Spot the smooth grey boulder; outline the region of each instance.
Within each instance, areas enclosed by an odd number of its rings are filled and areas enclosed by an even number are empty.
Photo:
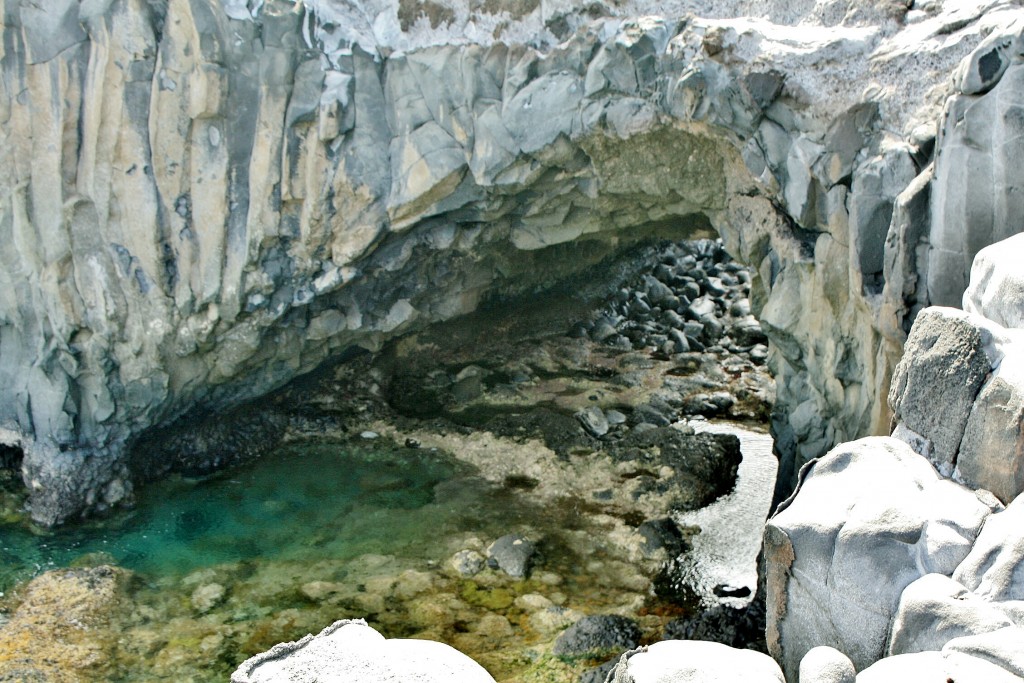
[[[940,574],[928,574],[909,585],[903,592],[893,623],[887,655],[895,655],[926,651],[939,651],[952,639],[995,631],[1013,624],[1012,620],[997,606],[973,593],[957,581]]]
[[[856,670],[848,657],[834,648],[826,646],[818,646],[810,650],[801,660],[799,667],[799,683],[855,683],[856,677]]]
[[[800,659],[815,646],[830,645],[844,652],[859,669],[883,657],[890,627],[905,586],[927,573],[951,574],[968,554],[986,519],[998,503],[990,498],[987,503],[972,491],[939,476],[930,463],[901,441],[887,437],[871,437],[840,445],[803,469],[797,491],[766,524],[764,553],[766,564],[767,640],[769,651],[782,665],[790,680],[796,680]]]
[[[929,651],[884,658],[864,669],[857,676],[857,683],[950,683],[1020,683],[1021,679],[1004,669],[983,659],[956,652],[939,652]]]
[[[1024,678],[1024,627],[1014,625],[992,632],[961,637],[948,641],[942,651],[947,654],[960,653],[989,662],[1011,673],[1020,680]]]
[[[930,458],[940,472],[947,476],[951,474],[973,403],[991,369],[991,361],[986,347],[992,339],[980,319],[955,309],[932,307],[921,312],[914,323],[904,349],[904,355],[894,370],[889,396],[889,403],[895,419],[930,442]]]
[[[622,656],[608,678],[609,683],[723,683],[742,680],[746,683],[786,683],[782,671],[774,660],[766,655],[752,650],[733,648],[716,642],[681,640],[668,640],[652,644]]]
[[[395,681],[411,683],[494,683],[494,679],[477,663],[448,645],[436,641],[404,639],[386,639],[360,619],[335,622],[315,636],[309,635],[299,641],[280,644],[243,662],[231,676],[231,683],[338,683],[356,681],[363,683],[389,683]]]
[[[1024,328],[1024,270],[1021,266],[1024,261],[1024,232],[994,244],[979,251],[973,262],[970,275],[970,283],[963,296],[962,302],[963,310],[980,315],[1006,328]]]
[[[1024,601],[1024,497],[1019,497],[1004,510],[988,517],[970,552],[952,574],[952,578],[980,597],[990,601]]]

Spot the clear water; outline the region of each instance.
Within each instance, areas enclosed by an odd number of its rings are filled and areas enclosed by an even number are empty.
[[[570,496],[542,504],[529,502],[513,481],[506,487],[483,480],[471,467],[442,452],[404,448],[380,439],[338,443],[320,441],[291,444],[247,467],[204,480],[173,479],[146,487],[136,508],[104,519],[39,535],[15,526],[0,527],[0,592],[51,568],[112,561],[140,575],[108,631],[94,634],[103,662],[82,677],[86,681],[166,681],[202,683],[225,680],[241,661],[278,643],[316,632],[337,619],[363,617],[388,637],[423,637],[448,642],[483,664],[498,681],[575,682],[594,661],[565,662],[543,653],[557,633],[517,600],[538,595],[570,613],[636,613],[647,642],[659,639],[667,621],[681,614],[679,606],[662,603],[651,595],[650,584],[611,531],[625,523]],[[695,586],[745,582],[753,573],[763,509],[759,491],[771,492],[770,440],[752,456],[746,444],[738,491],[681,522],[701,525],[689,568]],[[510,532],[525,533],[539,542],[539,560],[529,581],[514,579],[489,570],[468,580],[452,573],[447,561],[455,551],[469,546],[482,550],[491,540]],[[223,584],[226,594],[209,612],[196,608],[193,595],[198,586]]]
[[[100,521],[38,534],[21,527],[0,528],[0,591],[50,568],[67,566],[89,554],[102,553],[116,564],[149,575],[183,575],[201,568],[248,560],[291,561],[329,557],[341,560],[369,552],[401,553],[404,546],[423,543],[422,529],[411,529],[406,525],[374,524],[434,503],[436,485],[468,474],[466,468],[441,454],[418,450],[333,443],[307,443],[286,447],[252,466],[206,480],[173,479],[146,487],[136,508]]]
[[[761,547],[763,524],[771,504],[778,462],[773,453],[773,439],[769,434],[726,422],[692,421],[691,425],[699,432],[735,434],[740,440],[743,458],[739,468],[737,483],[732,492],[702,509],[674,514],[677,523],[701,527],[701,533],[692,538],[692,548],[681,561],[680,571],[686,582],[711,604],[719,600],[712,592],[717,584],[750,588],[752,595],[756,588],[757,576],[756,558]]]

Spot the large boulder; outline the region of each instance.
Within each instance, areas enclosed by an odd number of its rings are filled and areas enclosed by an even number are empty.
[[[999,363],[988,377],[971,407],[960,446],[954,475],[969,486],[988,489],[1006,504],[1012,501],[1024,490],[1024,368],[1024,335],[1016,330],[1011,334],[1008,330],[999,344]]]
[[[956,638],[992,632],[1013,625],[1013,621],[995,605],[973,593],[960,583],[949,577],[939,574],[928,574],[909,585],[903,592],[893,623],[888,650],[889,655],[907,654],[917,652],[942,650],[946,643]]]
[[[365,683],[385,683],[396,681],[411,683],[494,683],[494,679],[476,662],[449,646],[435,641],[404,639],[386,639],[361,619],[337,621],[315,636],[309,635],[298,641],[280,644],[243,662],[231,676],[231,683],[278,683],[285,680],[294,683],[339,683],[350,681]]]
[[[939,476],[933,467],[903,442],[889,437],[870,437],[838,446],[803,470],[797,491],[766,524],[765,541],[769,651],[780,661],[790,680],[796,680],[799,662],[812,647],[828,644],[847,654],[859,670],[884,656],[890,626],[905,587],[927,573],[952,574],[969,552],[988,515],[1000,504]]]
[[[987,489],[1007,504],[1024,490],[1024,402],[1024,330],[1002,325],[1019,325],[1024,285],[1015,256],[1024,248],[1024,236],[1007,239],[979,253],[969,289],[963,297],[965,311],[939,307],[924,308],[911,328],[902,358],[893,374],[888,400],[898,424],[892,435],[909,443],[918,452],[931,460],[943,475],[952,476],[970,487]],[[983,316],[990,313],[996,320]]]
[[[723,683],[727,681],[743,681],[747,683],[785,683],[785,679],[777,663],[767,656],[752,650],[732,648],[723,644],[705,641],[669,640],[656,643],[623,655],[607,679],[609,683]]]
[[[862,670],[857,677],[857,683],[929,683],[954,681],[954,683],[1019,683],[1021,679],[1002,668],[983,659],[957,652],[944,652],[929,651],[885,658]]]
[[[1024,600],[1024,498],[1019,497],[1003,511],[988,518],[971,551],[951,576],[974,593],[990,601],[1011,603]]]
[[[889,403],[897,420],[910,430],[928,441],[922,452],[947,476],[952,472],[973,403],[991,369],[992,361],[990,354],[991,337],[983,320],[955,309],[934,307],[922,311],[915,322],[905,345],[903,357],[895,369],[889,395]]]
[[[1024,328],[1024,271],[1020,268],[1024,260],[1024,232],[979,250],[972,265],[969,285],[963,296],[962,305],[964,310],[985,317],[1006,328]]]

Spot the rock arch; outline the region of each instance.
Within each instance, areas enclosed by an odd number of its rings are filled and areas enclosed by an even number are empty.
[[[784,26],[741,20],[570,18],[579,28],[557,44],[528,46],[451,37],[395,50],[375,34],[372,46],[332,20],[326,3],[171,0],[165,14],[145,0],[118,0],[104,4],[57,3],[43,11],[4,2],[3,162],[0,238],[11,247],[0,254],[0,425],[5,443],[20,445],[34,519],[48,525],[120,501],[132,488],[125,450],[138,436],[193,409],[222,410],[268,392],[353,344],[374,347],[389,337],[472,310],[483,297],[555,280],[645,234],[719,232],[731,253],[759,272],[755,303],[772,344],[781,411],[774,427],[784,457],[780,480],[790,483],[799,464],[839,441],[888,428],[885,392],[902,341],[904,313],[918,304],[916,239],[928,226],[930,175],[917,176],[928,162],[928,134],[904,141],[886,131],[910,122],[906,102],[882,94],[866,102],[850,87],[881,76],[866,66],[850,75],[835,66],[835,54],[872,55],[888,30],[854,26],[821,27],[828,44]],[[556,20],[549,7],[538,7],[514,21]],[[969,40],[939,57],[954,64],[972,44]],[[564,259],[566,244],[586,245]]]

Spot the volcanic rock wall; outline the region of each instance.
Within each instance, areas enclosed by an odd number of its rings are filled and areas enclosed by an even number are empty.
[[[574,8],[574,3],[344,2],[337,0],[54,0],[45,4],[0,0],[4,24],[0,108],[0,442],[22,447],[33,517],[48,525],[129,497],[136,473],[161,471],[161,464],[127,457],[135,438],[192,410],[218,411],[264,394],[354,344],[374,348],[387,338],[472,310],[485,300],[551,285],[639,240],[720,233],[732,255],[758,269],[754,306],[770,339],[781,407],[774,428],[783,458],[780,481],[788,488],[800,464],[839,441],[888,430],[885,392],[914,312],[960,295],[974,252],[1017,229],[1012,202],[1022,174],[1012,162],[1018,122],[1019,11],[1004,4],[807,2],[659,3],[657,18],[643,2]],[[937,140],[934,125],[948,93]]]

